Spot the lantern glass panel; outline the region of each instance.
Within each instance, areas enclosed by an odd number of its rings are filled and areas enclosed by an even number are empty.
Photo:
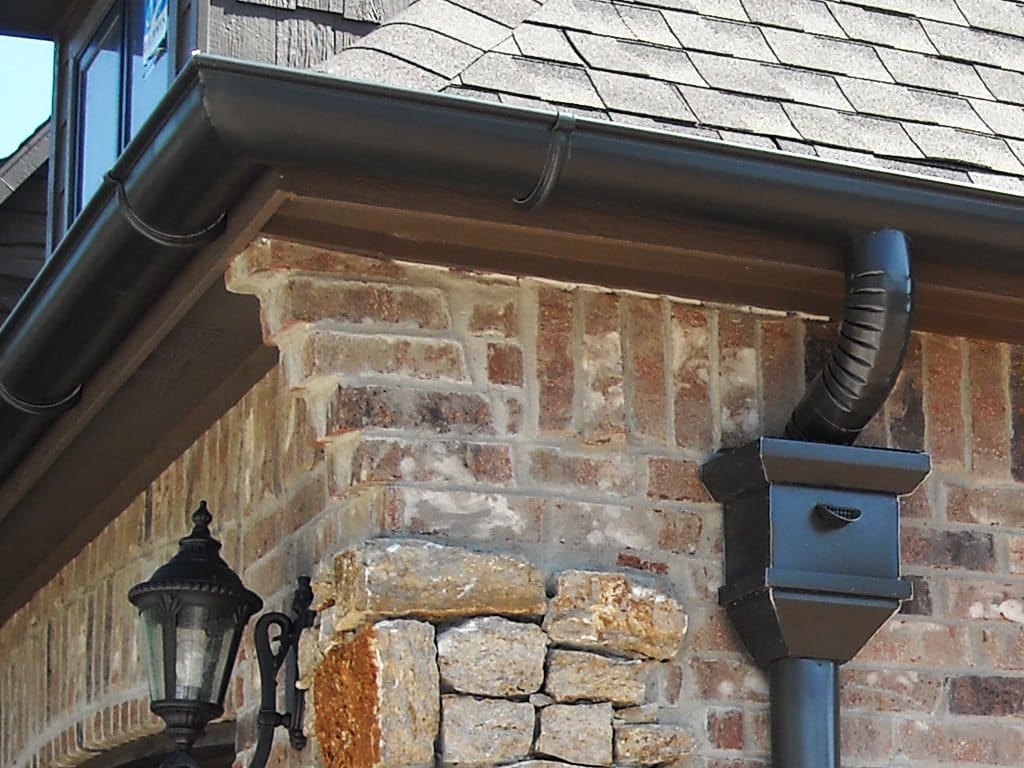
[[[176,663],[176,685],[175,698],[182,700],[196,700],[218,704],[224,680],[229,673],[233,660],[229,656],[236,627],[233,611],[213,608],[205,605],[185,605],[178,616],[176,631],[177,646]]]
[[[150,696],[152,701],[159,701],[166,698],[164,664],[163,630],[165,613],[158,604],[141,611],[140,641],[145,660],[145,664],[149,677]]]

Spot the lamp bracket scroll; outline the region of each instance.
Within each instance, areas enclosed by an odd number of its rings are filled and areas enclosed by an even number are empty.
[[[304,713],[304,691],[298,688],[298,643],[301,632],[312,626],[315,614],[310,608],[313,596],[309,577],[300,577],[294,594],[290,616],[280,612],[271,612],[260,616],[255,628],[254,636],[261,683],[261,704],[257,719],[258,735],[256,749],[249,768],[263,768],[267,762],[275,728],[282,726],[288,728],[291,745],[296,750],[303,749],[307,740],[301,730]],[[283,665],[285,669],[285,713],[277,712],[277,677]]]

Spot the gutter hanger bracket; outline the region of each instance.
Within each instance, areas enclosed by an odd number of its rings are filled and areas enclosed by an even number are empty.
[[[10,392],[4,384],[0,382],[0,399],[18,411],[33,416],[53,416],[71,408],[79,401],[82,390],[82,384],[78,385],[66,396],[52,403],[35,403],[25,400]]]
[[[548,152],[541,174],[533,190],[524,198],[516,198],[513,202],[529,211],[536,210],[547,201],[557,185],[563,170],[571,155],[571,135],[576,126],[576,118],[571,114],[559,111],[556,115],[556,120],[552,129]]]
[[[215,239],[222,234],[226,226],[226,211],[222,212],[211,224],[196,232],[187,234],[166,233],[146,223],[134,210],[128,201],[123,182],[108,172],[105,178],[115,185],[120,210],[134,230],[144,237],[158,245],[170,248],[181,249],[197,248]]]

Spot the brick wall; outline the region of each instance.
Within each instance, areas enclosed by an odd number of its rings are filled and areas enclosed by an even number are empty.
[[[227,558],[272,608],[283,606],[296,576],[348,545],[381,535],[411,536],[524,557],[548,574],[571,568],[624,571],[677,597],[689,616],[689,631],[678,656],[663,666],[661,720],[686,727],[695,739],[694,766],[750,768],[767,764],[767,684],[739,646],[714,600],[721,574],[720,512],[697,480],[697,467],[713,450],[781,430],[790,409],[829,349],[832,328],[824,323],[732,307],[715,307],[588,286],[466,274],[261,241],[239,256],[228,275],[231,289],[260,295],[266,338],[281,351],[281,364],[175,463],[61,574],[0,630],[0,757],[6,765],[76,765],[95,751],[154,730],[145,710],[132,611],[123,594],[170,554],[199,498],[208,499]],[[1024,356],[1019,349],[989,342],[917,334],[896,391],[863,436],[862,443],[931,451],[936,471],[904,505],[903,561],[918,593],[843,672],[845,766],[1016,765],[1024,745],[1024,485]],[[249,748],[257,695],[248,640],[228,708],[239,716],[240,749]],[[279,757],[285,765],[316,761],[316,751]]]

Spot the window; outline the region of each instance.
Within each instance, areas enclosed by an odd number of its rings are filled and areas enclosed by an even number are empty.
[[[179,13],[177,0],[117,0],[110,8],[97,30],[78,56],[75,71],[76,112],[73,169],[72,220],[100,185],[104,175],[153,110],[167,89],[175,69],[172,60]],[[147,25],[150,33],[147,47]],[[162,34],[153,30],[167,30]]]

